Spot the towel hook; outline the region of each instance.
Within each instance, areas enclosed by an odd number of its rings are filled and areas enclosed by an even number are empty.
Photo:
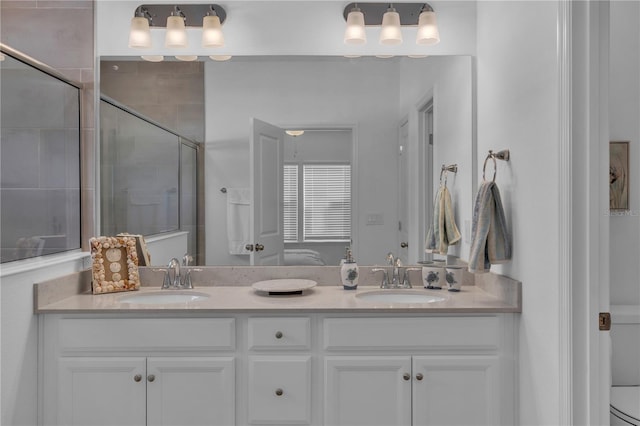
[[[510,151],[507,149],[494,153],[491,149],[484,161],[483,170],[483,181],[487,181],[485,173],[486,171],[487,160],[492,159],[494,167],[494,171],[493,175],[492,182],[496,182],[495,181],[497,170],[497,164],[496,159],[505,161],[509,161],[510,157]]]
[[[447,172],[450,172],[457,173],[457,164],[453,164],[445,167],[444,163],[441,168],[440,179],[440,184],[442,187],[442,179],[444,174],[444,186],[446,186],[447,180]]]

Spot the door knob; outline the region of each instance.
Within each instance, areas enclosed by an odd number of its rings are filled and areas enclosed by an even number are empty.
[[[406,242],[401,242],[400,247],[403,248],[408,248],[408,243]]]
[[[254,247],[253,244],[247,244],[246,246],[245,244],[245,249],[248,251],[254,251]]]
[[[283,394],[283,390],[281,388],[277,388],[279,389],[276,389],[275,394],[278,396],[282,396]]]
[[[255,245],[255,250],[256,252],[263,251],[264,249],[264,245],[257,243]]]

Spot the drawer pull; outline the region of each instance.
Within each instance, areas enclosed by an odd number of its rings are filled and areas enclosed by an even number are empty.
[[[142,380],[142,376],[140,374],[136,374],[134,377],[134,381],[136,382],[140,382]]]
[[[406,381],[410,380],[411,377],[409,373],[404,373],[403,375],[403,379]]]
[[[283,333],[281,331],[277,331],[275,334],[275,336],[277,339],[281,339],[283,337]]]
[[[416,376],[416,379],[419,381],[423,380],[424,377],[422,373],[418,373]]]
[[[149,376],[148,374],[147,380],[150,382],[154,382],[155,380],[155,375],[151,374]]]
[[[284,392],[283,393],[283,389],[279,388],[277,390],[276,388],[275,394],[278,396],[282,396]]]

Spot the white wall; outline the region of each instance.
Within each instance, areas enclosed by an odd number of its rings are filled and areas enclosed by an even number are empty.
[[[433,181],[434,195],[439,183],[441,165],[458,164],[458,173],[448,173],[447,186],[451,194],[456,223],[463,237],[459,244],[449,247],[449,254],[467,260],[469,253],[468,235],[465,234],[465,221],[471,221],[473,198],[475,194],[476,151],[473,129],[473,89],[474,75],[472,62],[473,58],[469,56],[455,56],[434,58],[429,61],[420,62],[420,66],[408,61],[403,62],[401,79],[400,110],[402,116],[407,116],[409,120],[409,168],[410,172],[409,187],[409,194],[416,194],[418,182],[418,169],[421,158],[417,155],[419,136],[419,120],[418,113],[428,93],[432,94],[434,101],[434,126]],[[418,197],[414,196],[409,198],[410,204],[409,225],[410,229],[418,229]],[[424,247],[425,234],[409,233],[409,247]]]
[[[640,28],[637,23],[640,18],[640,1],[611,1],[610,6],[610,108],[609,112],[610,122],[610,141],[630,141],[629,212],[613,212],[610,221],[610,282],[611,304],[640,304],[640,264],[638,260],[640,253],[640,190],[640,120],[640,45]]]
[[[519,329],[520,349],[519,376],[520,425],[551,425],[559,423],[559,308],[557,298],[559,282],[558,248],[559,174],[556,156],[558,141],[558,75],[556,34],[558,2],[478,2],[477,111],[478,170],[482,171],[482,164],[488,150],[511,149],[511,162],[499,162],[496,181],[500,189],[513,242],[513,259],[509,264],[492,267],[492,271],[505,274],[523,282],[523,308]]]

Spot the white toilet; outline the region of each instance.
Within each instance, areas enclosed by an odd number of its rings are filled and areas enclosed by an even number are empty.
[[[611,305],[612,325],[611,331],[612,349],[612,384],[610,398],[610,425],[629,425],[640,426],[640,305]]]

